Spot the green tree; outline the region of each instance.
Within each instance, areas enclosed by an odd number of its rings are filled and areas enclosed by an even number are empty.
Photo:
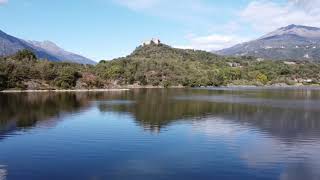
[[[4,74],[0,73],[0,90],[3,90],[7,88],[7,83],[8,77]]]
[[[40,73],[40,75],[43,80],[50,81],[55,79],[58,75],[57,70],[58,72],[58,70],[55,65],[55,63],[47,61],[42,61],[36,64],[38,65],[36,67]]]
[[[58,76],[55,80],[55,85],[61,88],[65,89],[69,89],[75,87],[77,79],[80,77],[79,73],[71,67],[64,67],[61,71]]]
[[[23,50],[18,51],[14,56],[13,58],[17,60],[24,61],[36,61],[37,59],[36,55],[31,51],[27,49],[23,49]]]
[[[265,74],[261,73],[258,73],[257,77],[256,75],[256,80],[261,83],[263,84],[267,84],[268,80],[268,78]]]
[[[227,79],[223,70],[219,70],[221,71],[217,71],[213,77],[213,78],[212,82],[214,86],[219,86],[226,85],[226,79]]]

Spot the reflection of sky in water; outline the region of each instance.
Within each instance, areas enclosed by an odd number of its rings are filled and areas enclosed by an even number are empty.
[[[7,172],[6,168],[5,170],[6,167],[2,165],[0,165],[0,180],[6,180]]]
[[[136,102],[135,101],[125,100],[109,100],[107,101],[97,101],[98,104],[115,105],[132,105]]]
[[[305,139],[298,142],[288,143],[267,133],[264,133],[253,127],[242,124],[241,125],[225,119],[217,118],[207,118],[202,121],[197,121],[193,126],[193,132],[203,134],[214,141],[218,141],[225,142],[228,148],[228,153],[235,154],[246,163],[249,168],[262,169],[266,169],[275,167],[279,167],[280,173],[279,180],[299,180],[301,179],[316,180],[320,179],[320,139]]]
[[[210,96],[181,96],[174,98],[177,100],[203,101],[212,102],[232,103],[239,104],[243,104],[257,106],[267,106],[281,108],[298,108],[308,110],[320,110],[320,101],[318,100],[309,100],[311,99],[305,100],[284,100],[274,99],[254,98],[236,95],[224,95],[216,96],[212,95]]]
[[[160,90],[143,90],[143,92],[125,92],[125,94],[110,94],[92,93],[91,96],[84,94],[62,94],[42,96],[15,96],[5,97],[0,103],[0,110],[7,109],[0,117],[1,126],[5,127],[0,138],[0,163],[7,166],[0,166],[0,180],[7,178],[12,179],[20,179],[25,176],[32,180],[47,177],[54,179],[119,179],[163,179],[260,179],[271,180],[275,179],[284,180],[318,180],[320,176],[320,108],[316,93],[295,92],[290,94],[259,93],[255,91],[236,93],[215,92],[196,90]]]

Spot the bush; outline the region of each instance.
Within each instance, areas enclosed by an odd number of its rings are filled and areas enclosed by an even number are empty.
[[[27,49],[23,49],[25,50],[21,50],[16,53],[13,58],[20,61],[36,61],[37,59],[36,55],[31,51]]]
[[[268,81],[268,77],[265,75],[261,73],[260,73],[256,76],[256,80],[261,83],[265,85],[265,83],[266,85]]]
[[[213,78],[212,82],[214,86],[219,86],[226,85],[226,78],[224,72],[220,71],[216,73]]]
[[[53,62],[46,61],[42,61],[38,63],[36,67],[40,72],[40,76],[43,80],[50,81],[56,79],[58,75],[57,71],[58,71]]]
[[[167,81],[164,81],[163,84],[164,89],[165,88],[169,88],[171,85],[171,83]]]
[[[0,74],[0,90],[3,90],[7,88],[7,82],[8,78],[7,75],[3,74]]]
[[[71,67],[64,67],[61,71],[58,76],[55,80],[55,85],[61,88],[65,89],[69,89],[75,87],[77,79],[80,77],[79,73],[76,71]]]
[[[101,88],[103,87],[103,83],[98,77],[91,73],[84,73],[82,76],[81,82],[83,82],[85,84],[86,88]]]

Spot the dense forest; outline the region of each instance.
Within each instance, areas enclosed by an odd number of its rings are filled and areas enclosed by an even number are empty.
[[[163,44],[152,44],[144,46],[140,46],[129,56],[108,61],[103,60],[96,65],[85,65],[69,63],[53,62],[45,60],[39,60],[31,51],[25,50],[20,51],[14,55],[0,58],[0,90],[9,89],[79,89],[108,88],[153,86],[160,87],[183,86],[188,87],[211,86],[244,85],[264,86],[267,85],[316,85],[320,84],[320,64],[306,61],[287,61],[265,60],[252,57],[229,57],[219,56],[205,51],[176,49]]]

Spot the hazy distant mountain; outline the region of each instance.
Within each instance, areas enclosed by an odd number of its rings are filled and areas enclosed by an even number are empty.
[[[58,58],[58,59],[82,64],[93,64],[97,63],[89,59],[79,55],[66,51],[63,49],[57,46],[57,45],[50,41],[45,41],[41,42],[37,41],[26,41],[30,44],[35,48],[38,49],[42,49]]]
[[[82,56],[69,52],[66,51],[59,47],[55,44],[49,41],[40,42],[36,41],[28,41],[17,38],[0,31],[0,56],[6,56],[15,54],[18,51],[24,49],[28,49],[32,51],[36,54],[38,58],[44,59],[48,59],[48,60],[57,62],[60,61],[71,62],[85,64],[95,64],[96,62]]]
[[[214,52],[221,55],[242,56],[252,56],[264,58],[269,59],[280,59],[309,60],[320,61],[320,28],[304,26],[296,25],[291,25],[282,28],[263,36],[259,39],[244,43],[236,45],[230,48],[229,48]]]

